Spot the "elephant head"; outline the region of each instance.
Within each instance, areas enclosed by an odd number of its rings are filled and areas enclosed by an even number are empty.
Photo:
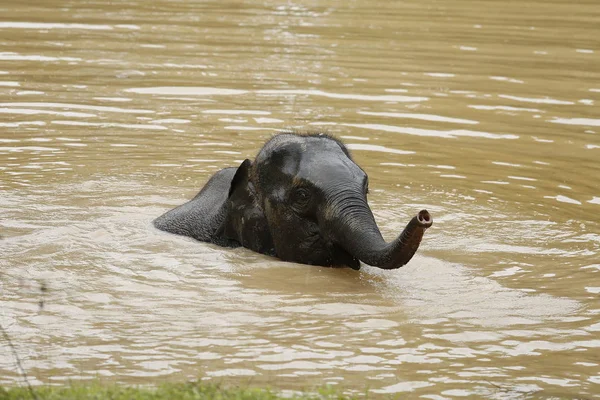
[[[227,215],[221,231],[230,239],[239,241],[244,246],[263,253],[270,253],[284,260],[310,264],[330,266],[349,266],[358,270],[360,261],[384,269],[396,269],[406,264],[416,252],[426,229],[432,225],[432,218],[426,210],[422,210],[408,224],[402,233],[389,244],[383,239],[367,202],[368,184],[367,174],[353,161],[349,152],[342,142],[324,134],[304,135],[286,133],[275,136],[263,146],[253,162],[246,159],[238,169],[232,181],[227,204]]]

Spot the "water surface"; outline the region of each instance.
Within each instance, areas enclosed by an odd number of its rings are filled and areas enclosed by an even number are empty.
[[[600,4],[530,1],[443,2],[333,1],[260,2],[166,1],[115,3],[51,0],[39,5],[11,1],[0,4],[0,322],[12,338],[33,384],[51,384],[96,378],[135,385],[196,379],[298,390],[330,383],[351,393],[398,394],[431,399],[453,398],[594,397],[600,393],[600,183],[600,112]],[[324,130],[345,140],[370,178],[370,202],[385,237],[392,239],[419,209],[428,208],[435,220],[414,260],[397,271],[332,269],[286,263],[242,249],[224,249],[156,231],[151,219],[192,197],[215,171],[253,157],[268,137],[285,128]],[[0,343],[0,384],[23,384],[6,342]]]

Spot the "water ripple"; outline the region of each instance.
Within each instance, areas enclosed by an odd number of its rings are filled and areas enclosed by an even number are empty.
[[[461,136],[492,139],[518,139],[519,135],[509,134],[497,134],[485,132],[466,130],[450,130],[446,131],[440,130],[423,129],[410,127],[403,127],[379,124],[353,124],[345,123],[340,125],[346,126],[374,130],[420,136],[448,138],[454,139]]]
[[[462,124],[470,124],[472,125],[480,123],[478,121],[456,118],[452,118],[429,114],[398,113],[382,112],[375,112],[359,111],[358,114],[367,115],[400,118],[415,119],[420,120],[440,122],[444,122]]]
[[[12,22],[0,21],[0,29],[37,29],[41,30],[52,29],[64,29],[87,30],[113,30],[114,26],[110,25],[100,24],[65,23],[53,23],[45,22],[47,23],[35,22]],[[126,29],[136,30],[141,29],[136,25],[116,25],[116,27]]]
[[[29,102],[6,102],[4,103],[0,103],[0,106],[5,107],[23,107],[46,108],[61,108],[85,110],[89,110],[106,112],[121,113],[144,114],[151,114],[155,111],[139,109],[131,109],[115,107],[91,105],[78,104],[62,103]]]

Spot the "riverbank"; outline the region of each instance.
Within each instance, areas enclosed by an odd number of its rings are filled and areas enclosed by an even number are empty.
[[[115,400],[193,400],[197,399],[234,400],[261,400],[294,399],[298,400],[327,399],[345,400],[350,398],[329,388],[324,388],[312,392],[296,393],[288,393],[275,392],[269,389],[232,387],[196,382],[176,384],[172,383],[164,384],[154,387],[143,387],[112,385],[106,385],[98,383],[86,384],[75,384],[67,386],[9,387],[0,387],[0,400],[22,400],[26,399],[41,400],[102,400],[106,399]]]

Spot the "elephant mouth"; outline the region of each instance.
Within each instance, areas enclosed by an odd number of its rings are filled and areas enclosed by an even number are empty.
[[[355,270],[360,270],[360,260],[353,256],[341,247],[334,244],[332,251],[333,255],[332,260],[332,266],[337,267],[342,267],[346,266],[351,268]]]
[[[355,270],[360,270],[360,260],[348,252],[334,241],[325,239],[318,228],[316,226],[311,235],[309,236],[307,241],[308,245],[303,247],[303,249],[307,250],[307,258],[311,258],[310,264],[319,265],[329,267],[349,267]]]

